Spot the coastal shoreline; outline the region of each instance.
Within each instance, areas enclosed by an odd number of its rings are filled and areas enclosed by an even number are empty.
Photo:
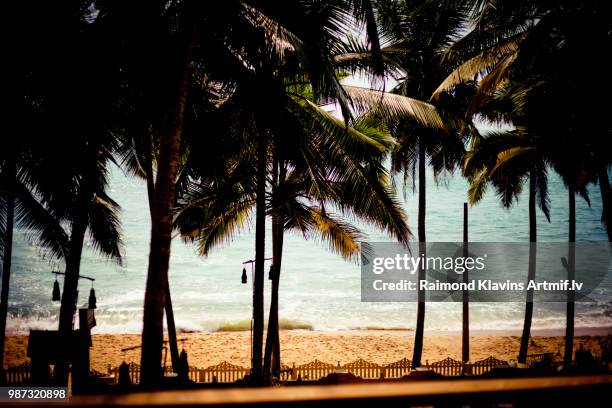
[[[405,358],[411,359],[414,334],[413,330],[375,330],[324,331],[292,330],[280,331],[282,363],[299,365],[315,360],[336,364],[344,364],[361,358],[379,364],[387,364]],[[179,351],[184,347],[188,354],[190,366],[202,368],[226,361],[245,367],[250,367],[250,332],[246,331],[179,333]],[[140,334],[92,334],[91,368],[105,373],[109,366],[116,367],[123,361],[140,363],[140,349],[122,352],[122,349],[141,345]],[[471,333],[471,361],[477,361],[491,356],[508,361],[516,359],[520,343],[520,333],[504,330],[476,330]],[[448,357],[459,360],[461,356],[461,334],[456,332],[440,332],[426,331],[423,354],[423,361],[435,362]],[[562,353],[564,346],[564,338],[560,333],[563,329],[534,330],[530,345],[529,353]],[[583,347],[597,355],[601,349],[601,345],[612,332],[612,327],[596,327],[592,328],[576,328],[575,349]],[[21,364],[27,361],[27,335],[8,335],[5,349],[5,367]],[[170,364],[169,354],[166,363]]]

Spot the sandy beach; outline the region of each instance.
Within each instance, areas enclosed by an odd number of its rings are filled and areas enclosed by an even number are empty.
[[[414,332],[408,330],[388,331],[373,330],[328,332],[293,330],[281,332],[282,358],[284,364],[302,364],[316,359],[335,364],[343,364],[360,358],[380,364],[387,364],[405,357],[411,358]],[[250,363],[250,332],[202,332],[179,334],[180,338],[188,354],[190,366],[202,368],[225,361],[248,367]],[[121,349],[140,345],[140,334],[94,334],[91,356],[92,368],[105,373],[109,365],[117,366],[123,361],[140,362],[140,349],[122,352]],[[492,356],[506,360],[516,359],[519,347],[520,338],[517,333],[502,334],[494,332],[481,332],[471,337],[471,356],[473,361]],[[435,334],[425,336],[424,359],[433,362],[448,357],[459,359],[461,351],[461,338],[458,334]],[[7,338],[4,366],[12,366],[26,362],[27,335],[14,335]],[[529,353],[558,352],[563,350],[564,338],[553,331],[532,337]],[[610,329],[578,330],[575,340],[575,348],[582,346],[599,355],[601,342]]]

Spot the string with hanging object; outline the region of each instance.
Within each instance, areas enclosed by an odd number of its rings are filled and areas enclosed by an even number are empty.
[[[92,285],[90,291],[88,302],[89,302],[88,309],[96,309],[96,305],[97,301],[94,288],[93,286],[95,279],[91,277],[83,275],[79,275],[78,278],[81,279],[85,279],[90,280]],[[52,301],[61,301],[61,295],[59,283],[57,279],[58,275],[62,275],[66,276],[64,272],[57,271],[53,271],[50,273],[55,274],[55,281],[53,286],[52,295]]]
[[[242,284],[247,284],[247,279],[246,264],[251,264],[251,277],[252,283],[254,280],[254,265],[256,261],[255,259],[252,259],[242,262],[243,268],[242,270],[241,281]],[[250,340],[251,346],[250,344],[251,354],[251,362],[253,359],[253,334],[254,312],[254,308],[252,311],[252,315],[250,327]],[[273,266],[272,264],[269,273],[269,279],[273,279]],[[267,261],[273,260],[273,258],[269,257],[268,258],[264,258],[264,262]],[[253,299],[255,298],[254,285],[252,289],[253,291]],[[253,304],[254,306],[254,299]]]
[[[52,301],[59,301],[61,300],[59,283],[57,279],[57,274],[53,285],[52,296]]]

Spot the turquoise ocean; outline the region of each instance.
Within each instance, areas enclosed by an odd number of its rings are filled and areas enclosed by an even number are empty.
[[[343,330],[373,328],[415,328],[416,303],[361,303],[360,298],[360,268],[357,263],[344,261],[318,242],[305,240],[299,232],[286,235],[280,291],[280,314],[284,327],[309,327],[315,330]],[[251,313],[251,279],[246,286],[240,282],[243,261],[254,257],[254,225],[205,258],[198,255],[196,245],[183,243],[179,237],[173,239],[170,267],[170,282],[177,326],[180,331],[248,330]],[[150,224],[145,184],[141,180],[128,177],[118,168],[112,167],[109,193],[121,206],[125,248],[124,265],[120,267],[96,254],[90,246],[86,245],[80,274],[94,277],[98,304],[94,333],[139,333],[142,326],[142,313],[149,247]],[[56,329],[60,302],[52,302],[51,294],[54,278],[50,271],[64,269],[62,264],[45,258],[34,236],[20,229],[15,235],[9,303],[8,330],[13,333],[26,333],[31,328]],[[462,205],[466,200],[467,182],[458,175],[447,175],[436,181],[429,172],[427,183],[427,239],[431,242],[462,241]],[[526,242],[528,238],[527,194],[520,195],[517,205],[508,210],[503,208],[491,189],[480,204],[469,208],[470,241]],[[471,327],[477,330],[503,329],[516,330],[522,327],[524,303],[479,303],[471,305]],[[567,192],[558,176],[550,171],[551,224],[538,211],[538,240],[544,242],[563,242],[567,240]],[[577,199],[577,241],[607,241],[601,221],[601,205],[598,185],[590,189],[591,208],[581,199]],[[577,305],[576,322],[577,327],[612,326],[612,290],[602,289],[597,302]],[[438,331],[455,331],[461,328],[461,303],[432,303],[427,305],[426,329]],[[565,322],[565,304],[535,304],[533,329],[561,329]],[[410,225],[416,234],[417,196],[409,185],[404,202]],[[81,280],[78,305],[86,304],[91,285],[89,281]],[[368,226],[362,226],[371,241],[388,241],[389,237]],[[270,282],[266,279],[266,302]],[[271,255],[270,240],[266,244]]]

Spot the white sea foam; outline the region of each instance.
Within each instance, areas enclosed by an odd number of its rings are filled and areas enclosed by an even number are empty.
[[[300,234],[288,233],[286,237],[280,288],[280,317],[297,325],[309,325],[314,330],[346,330],[358,328],[414,328],[417,306],[412,303],[361,303],[360,298],[360,273],[358,264],[344,261],[316,242],[306,242]],[[170,279],[177,328],[184,331],[216,331],[224,328],[250,328],[252,289],[251,270],[247,267],[248,285],[241,284],[242,261],[254,258],[254,233],[250,230],[205,258],[198,257],[194,247],[184,245],[179,239],[173,240]],[[126,178],[115,168],[112,172],[112,197],[121,204],[126,246],[124,269],[104,260],[90,248],[85,248],[81,269],[81,274],[96,277],[95,286],[98,301],[96,333],[140,333],[148,259],[150,226],[145,186],[138,180]],[[49,260],[41,260],[37,240],[25,239],[23,231],[16,233],[10,293],[8,331],[26,333],[31,328],[53,329],[57,327],[58,302],[51,302],[51,290],[55,277],[49,272],[62,268],[61,263],[49,264]],[[470,238],[475,241],[527,241],[529,232],[526,199],[519,200],[519,205],[508,212],[501,208],[495,195],[486,195],[481,204],[470,209]],[[430,241],[449,242],[462,240],[462,205],[465,200],[466,182],[458,178],[449,179],[448,189],[436,187],[429,173],[427,232]],[[520,303],[471,304],[470,324],[473,330],[507,329],[516,330],[522,327],[524,305]],[[566,241],[566,191],[561,180],[551,174],[550,189],[552,224],[538,214],[538,234],[542,241]],[[576,305],[576,326],[612,326],[612,284],[608,283],[597,290],[597,303]],[[599,221],[601,207],[598,189],[591,189],[592,208],[577,200],[577,235],[579,240],[606,241],[606,234]],[[461,304],[427,303],[426,326],[427,330],[452,331],[461,330]],[[557,329],[565,326],[565,304],[535,305],[533,327],[537,329]],[[406,208],[411,224],[415,219],[417,201],[409,193]],[[79,305],[86,303],[91,284],[83,280],[80,284]],[[371,236],[380,239],[385,236],[364,225],[363,230]],[[269,282],[266,278],[266,313],[269,309]]]

